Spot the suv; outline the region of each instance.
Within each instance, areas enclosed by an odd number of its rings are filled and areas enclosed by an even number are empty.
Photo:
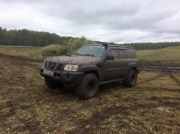
[[[136,85],[137,76],[140,71],[139,66],[139,60],[136,56],[135,49],[131,47],[122,46],[116,45],[100,44],[90,45],[85,45],[79,48],[75,53],[70,56],[59,56],[45,59],[44,63],[40,69],[40,73],[45,79],[45,83],[48,88],[53,89],[61,87],[65,84],[71,84],[76,85],[75,92],[78,96],[85,99],[89,99],[95,96],[99,89],[99,85],[111,82],[122,80],[124,85],[128,87],[132,87]]]

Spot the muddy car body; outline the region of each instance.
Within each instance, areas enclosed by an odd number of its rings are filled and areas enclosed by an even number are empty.
[[[45,79],[46,86],[52,89],[59,87],[65,84],[71,84],[76,85],[75,92],[80,97],[87,99],[94,97],[98,91],[99,85],[115,81],[123,80],[124,86],[131,87],[135,86],[137,80],[137,76],[139,72],[139,61],[136,56],[135,49],[130,47],[125,47],[117,45],[98,44],[96,45],[85,45],[76,51],[73,55],[69,56],[59,56],[45,59],[44,63],[40,69],[40,73]]]

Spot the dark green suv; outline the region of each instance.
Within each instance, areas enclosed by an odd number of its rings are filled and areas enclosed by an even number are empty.
[[[140,71],[139,66],[139,60],[136,55],[135,48],[116,45],[100,44],[92,45],[85,45],[78,49],[75,53],[70,56],[61,56],[49,58],[45,59],[44,63],[40,69],[40,73],[45,79],[45,83],[49,89],[53,89],[61,87],[65,84],[71,84],[75,85],[75,93],[80,97],[87,99],[94,97],[97,93],[99,89],[99,85],[111,82],[122,80],[125,86],[132,87],[136,85],[137,77]]]

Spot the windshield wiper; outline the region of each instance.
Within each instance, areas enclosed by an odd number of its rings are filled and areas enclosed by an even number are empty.
[[[88,54],[82,54],[82,56],[93,56],[94,57],[96,55]]]
[[[75,55],[80,55],[82,54],[76,53],[72,54]]]
[[[86,56],[93,56],[94,57],[96,55],[89,54],[85,54],[76,53],[72,54],[75,55]]]

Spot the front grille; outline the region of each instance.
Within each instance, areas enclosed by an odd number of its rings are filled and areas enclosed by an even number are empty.
[[[48,68],[48,62],[46,60],[45,64],[45,68]]]
[[[44,65],[46,69],[52,70],[56,70],[60,71],[64,69],[63,68],[64,65],[60,63],[59,64],[54,62],[46,61]]]
[[[58,64],[58,67],[57,65],[56,70],[62,70],[63,68],[63,64]]]
[[[52,70],[55,69],[55,68],[57,64],[58,63],[52,62],[50,62],[46,61],[45,64],[45,68]]]

